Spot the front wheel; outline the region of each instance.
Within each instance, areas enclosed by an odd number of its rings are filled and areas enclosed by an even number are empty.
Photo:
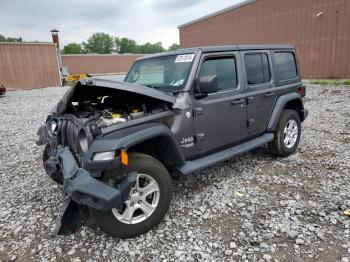
[[[275,131],[275,136],[273,141],[269,145],[269,149],[275,154],[279,156],[286,157],[294,153],[296,150],[299,144],[301,132],[301,122],[299,116],[296,111],[288,109],[283,111],[281,118]]]
[[[147,155],[139,153],[130,153],[129,157],[130,159],[129,164],[126,169],[127,172],[137,172],[137,176],[136,181],[131,190],[127,201],[125,201],[120,209],[115,208],[104,212],[90,208],[90,212],[97,225],[106,233],[111,236],[124,239],[134,237],[142,234],[148,231],[158,224],[163,219],[169,208],[171,200],[171,195],[172,187],[170,175],[164,166],[156,159]],[[112,179],[116,174],[110,173],[105,176],[104,180]]]

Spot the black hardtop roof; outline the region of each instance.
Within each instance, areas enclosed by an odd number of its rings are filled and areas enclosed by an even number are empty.
[[[253,50],[260,50],[279,49],[293,49],[293,46],[289,45],[228,45],[224,46],[212,46],[200,47],[197,49],[201,49],[203,53],[204,52],[212,52],[226,51],[230,51]]]
[[[210,46],[198,47],[181,49],[173,51],[164,52],[143,57],[137,59],[135,60],[140,60],[154,57],[170,55],[177,55],[191,53],[201,52],[205,53],[210,52],[214,52],[235,51],[256,50],[273,50],[294,49],[294,47],[290,45],[226,45],[222,46]]]

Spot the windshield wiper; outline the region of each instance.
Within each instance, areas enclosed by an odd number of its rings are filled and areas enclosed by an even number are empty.
[[[160,86],[146,85],[146,87],[157,89],[157,90],[162,89],[161,91],[166,92],[170,92],[176,95],[177,94],[181,91],[179,90],[163,89],[161,88],[168,88],[172,86]]]
[[[147,87],[156,89],[160,89],[161,87],[161,86],[147,85],[145,86]]]

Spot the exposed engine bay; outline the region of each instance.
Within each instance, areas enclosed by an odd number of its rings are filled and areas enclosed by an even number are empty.
[[[97,89],[90,89],[87,86],[78,97],[76,92],[71,98],[64,113],[67,114],[72,114],[78,118],[83,124],[89,128],[93,136],[98,135],[101,129],[133,120],[160,113],[171,110],[169,103],[153,98],[120,90],[113,90],[100,87]]]
[[[76,102],[72,102],[71,108],[72,112],[71,113],[78,117],[82,123],[86,124],[93,121],[101,128],[110,126],[114,124],[124,123],[124,122],[135,119],[144,117],[149,115],[156,114],[169,110],[168,106],[165,104],[152,104],[145,102],[138,102],[130,104],[125,104],[115,103],[112,97],[100,97],[95,100],[91,101]]]

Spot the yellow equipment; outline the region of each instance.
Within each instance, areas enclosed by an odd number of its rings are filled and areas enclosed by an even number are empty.
[[[82,79],[89,77],[88,76],[88,75],[84,73],[82,74],[77,74],[73,75],[69,74],[65,80],[65,84],[73,86],[71,85],[73,85],[78,81]]]

